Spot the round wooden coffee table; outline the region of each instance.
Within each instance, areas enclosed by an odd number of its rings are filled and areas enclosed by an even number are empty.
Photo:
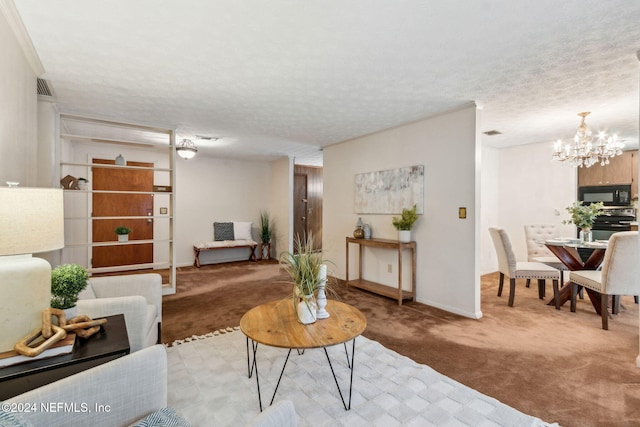
[[[334,300],[328,300],[326,309],[331,316],[325,319],[318,319],[314,324],[304,325],[298,322],[295,314],[292,300],[288,298],[263,304],[248,311],[242,318],[240,322],[240,328],[247,338],[247,365],[249,378],[255,371],[260,408],[262,412],[262,405],[256,355],[258,344],[289,349],[270,403],[272,404],[292,349],[303,350],[323,347],[343,404],[346,410],[350,410],[355,348],[355,338],[361,334],[366,328],[366,318],[358,309],[350,305]],[[348,365],[351,371],[348,403],[345,402],[326,348],[337,344],[344,344]],[[350,357],[346,345],[347,341],[352,341],[352,348]],[[251,339],[251,350],[249,345]]]

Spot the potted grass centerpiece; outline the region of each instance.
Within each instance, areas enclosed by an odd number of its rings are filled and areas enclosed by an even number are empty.
[[[303,324],[309,324],[314,323],[317,319],[317,303],[315,294],[319,287],[327,279],[322,277],[321,272],[324,261],[322,251],[314,249],[313,235],[310,233],[303,239],[296,235],[294,242],[296,253],[284,252],[280,255],[279,260],[281,266],[286,270],[290,277],[293,284],[293,302],[298,321]],[[326,266],[323,273],[326,275]]]
[[[602,202],[594,203],[585,206],[581,200],[566,208],[566,209],[572,217],[568,220],[564,220],[562,224],[575,224],[580,230],[580,238],[582,242],[592,242],[592,229],[595,219],[604,212]]]

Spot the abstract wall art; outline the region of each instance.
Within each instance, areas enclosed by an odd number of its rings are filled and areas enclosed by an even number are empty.
[[[357,214],[400,214],[403,208],[411,208],[415,203],[418,214],[423,214],[424,208],[424,165],[413,166],[359,174],[355,174],[355,182],[354,209]]]

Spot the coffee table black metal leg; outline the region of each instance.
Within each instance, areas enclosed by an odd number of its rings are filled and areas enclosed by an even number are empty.
[[[250,361],[249,340],[247,337],[247,354],[248,376],[250,379],[255,371],[256,378],[257,390],[260,410],[262,413],[263,409],[261,398],[261,393],[259,381],[259,377],[256,356],[257,351],[258,343],[252,340],[251,344],[253,355],[253,361]],[[274,391],[269,405],[272,405],[285,369],[291,353],[292,349],[289,349]]]
[[[326,347],[323,348],[326,356],[338,390],[341,399],[345,410],[350,410],[352,393],[353,371],[354,367],[355,345],[355,337],[352,341],[352,348],[351,359],[349,362],[348,353],[347,354],[348,365],[350,369],[350,374],[349,393],[348,404],[346,403],[341,390],[327,350]],[[347,350],[345,342],[345,351]]]

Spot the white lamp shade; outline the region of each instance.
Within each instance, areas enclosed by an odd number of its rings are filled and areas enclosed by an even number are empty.
[[[0,256],[7,255],[30,254],[50,251],[64,248],[63,190],[51,188],[16,188],[0,187],[0,249]]]

